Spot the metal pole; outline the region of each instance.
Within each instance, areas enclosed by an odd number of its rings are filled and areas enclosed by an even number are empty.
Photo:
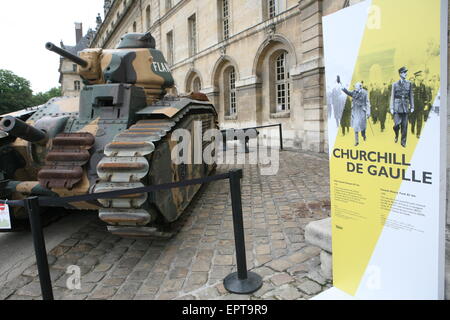
[[[54,300],[51,281],[48,262],[47,255],[40,216],[39,207],[39,202],[38,197],[31,197],[26,199],[25,200],[25,207],[29,215],[30,222],[37,264],[43,300]]]
[[[242,169],[234,169],[229,172],[230,178],[230,186],[232,207],[236,254],[237,272],[229,274],[224,280],[224,287],[230,292],[238,294],[248,294],[257,291],[262,285],[262,278],[254,272],[247,272],[247,268],[245,246],[245,240],[241,196],[241,186],[240,181],[243,176],[243,172]]]
[[[280,150],[283,150],[283,138],[282,129],[282,125],[280,122],[279,126],[279,130],[280,142]]]
[[[249,144],[249,139],[251,139],[247,136],[245,136],[245,153],[250,153]]]
[[[238,276],[239,279],[247,279],[247,266],[246,262],[245,241],[244,229],[242,212],[241,195],[241,186],[240,181],[243,175],[242,170],[234,170],[230,171],[230,183],[231,197],[233,218],[233,222],[235,241]]]
[[[223,141],[222,141],[223,143],[222,150],[225,151],[227,150],[227,133],[226,131],[222,131],[222,137]]]

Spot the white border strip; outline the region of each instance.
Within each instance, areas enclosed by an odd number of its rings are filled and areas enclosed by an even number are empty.
[[[441,0],[441,77],[440,118],[441,122],[440,131],[440,144],[440,188],[439,221],[440,225],[439,232],[439,259],[438,264],[439,268],[438,272],[439,286],[439,299],[444,299],[445,295],[445,242],[446,218],[446,200],[447,194],[446,190],[447,184],[447,145],[448,123],[447,115],[448,87],[448,0]]]

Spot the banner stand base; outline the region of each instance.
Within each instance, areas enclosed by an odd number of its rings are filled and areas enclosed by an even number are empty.
[[[311,300],[356,300],[356,298],[339,289],[333,287],[329,289],[310,299]]]

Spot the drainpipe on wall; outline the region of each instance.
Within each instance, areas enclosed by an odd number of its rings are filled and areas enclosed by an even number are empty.
[[[139,0],[140,17],[141,21],[141,33],[144,33],[144,29],[143,16],[142,1],[143,0]]]

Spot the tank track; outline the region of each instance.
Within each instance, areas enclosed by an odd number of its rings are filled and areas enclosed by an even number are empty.
[[[143,187],[142,179],[146,178],[149,173],[152,155],[158,146],[158,142],[163,140],[182,120],[188,114],[190,109],[205,109],[209,111],[207,107],[193,106],[192,108],[188,107],[173,119],[158,119],[142,120],[116,135],[112,142],[107,145],[104,150],[105,157],[100,161],[97,167],[97,173],[100,180],[93,189],[95,193]],[[147,194],[134,194],[112,199],[98,199],[103,208],[99,209],[99,218],[108,224],[108,232],[123,237],[163,239],[168,239],[178,232],[181,227],[175,222],[170,225],[169,230],[162,230],[160,224],[153,224],[160,214],[147,204]]]
[[[90,155],[88,151],[94,145],[95,137],[89,133],[64,133],[58,135],[53,139],[51,148],[46,157],[46,165],[38,172],[38,179],[41,185],[47,188],[61,188],[72,189],[74,185],[82,179],[83,171],[82,167],[89,161]]]

